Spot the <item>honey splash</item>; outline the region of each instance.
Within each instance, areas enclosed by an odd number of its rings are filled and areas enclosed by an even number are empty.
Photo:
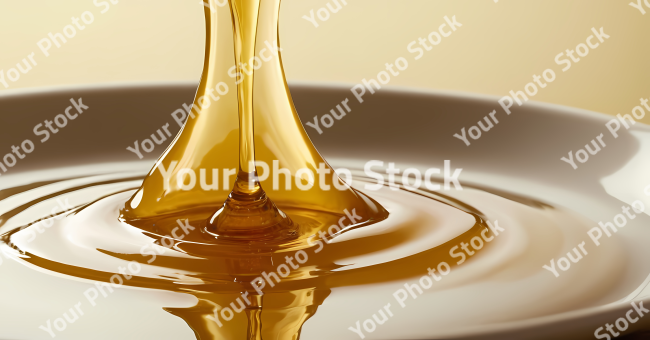
[[[356,190],[340,179],[312,145],[295,111],[283,72],[278,34],[280,0],[230,0],[230,10],[205,8],[206,32],[205,64],[194,104],[195,110],[179,134],[150,171],[139,188],[133,188],[126,177],[108,183],[122,188],[81,206],[54,224],[60,234],[29,243],[19,228],[4,235],[4,239],[23,255],[23,261],[48,270],[90,280],[111,282],[118,268],[130,262],[141,263],[143,270],[123,285],[191,294],[199,300],[193,308],[165,308],[168,312],[183,319],[194,331],[197,339],[299,339],[304,322],[312,317],[334,288],[403,280],[422,275],[427,263],[446,261],[453,266],[456,262],[449,255],[448,246],[469,241],[487,231],[486,218],[477,209],[453,199],[430,193],[409,194],[408,203],[415,206],[420,202],[436,206],[437,213],[465,226],[459,236],[418,248],[394,258],[358,262],[352,266],[340,264],[346,259],[375,255],[397,247],[406,248],[427,233],[431,226],[445,228],[439,219],[419,216],[400,223],[399,228],[352,238],[347,235],[390,219],[388,211],[374,199]],[[220,190],[182,189],[177,180],[180,169],[233,169],[237,170],[234,186],[220,186]],[[325,180],[327,186],[344,188],[324,190],[322,185],[315,185],[309,190],[285,190],[285,181],[295,181],[298,170],[305,168],[315,171],[324,163],[329,173]],[[256,56],[271,52],[277,56],[258,68],[238,69],[243,77],[238,84],[228,83],[235,90],[216,98],[215,89],[229,78],[228,72],[232,65],[253,64]],[[275,162],[292,173],[289,177],[280,176],[279,189],[263,190],[272,187],[271,178],[261,182],[254,161]],[[168,251],[149,257],[142,254],[142,247],[169,243]],[[261,292],[259,277],[279,272],[279,264],[286,264],[289,272],[268,281]],[[288,258],[296,259],[301,251],[309,257],[303,263],[289,262]],[[188,225],[187,233],[177,237],[181,220]],[[166,185],[161,168],[172,172]],[[78,186],[67,192],[86,189]],[[398,201],[401,196],[389,191]],[[297,179],[308,183],[309,177]]]

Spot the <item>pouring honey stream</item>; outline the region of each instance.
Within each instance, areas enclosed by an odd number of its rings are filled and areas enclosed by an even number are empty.
[[[203,73],[193,106],[197,110],[195,118],[188,119],[182,130],[158,162],[135,195],[126,204],[119,217],[128,223],[157,234],[174,229],[177,219],[188,219],[201,230],[178,242],[175,246],[190,254],[202,256],[209,254],[220,258],[224,268],[221,274],[237,283],[233,293],[195,292],[201,301],[195,308],[169,310],[187,321],[201,339],[261,339],[267,336],[274,339],[298,339],[302,324],[312,315],[330,291],[307,283],[298,289],[282,290],[280,283],[262,296],[250,287],[252,279],[263,273],[274,272],[274,253],[311,247],[308,240],[345,217],[345,211],[352,211],[363,219],[351,221],[357,227],[385,219],[388,214],[378,203],[348,186],[319,154],[309,139],[296,113],[283,72],[278,34],[280,0],[231,0],[230,9],[205,6],[206,46]],[[173,181],[179,178],[177,171],[182,168],[203,169],[237,169],[234,187],[207,191],[198,186],[192,190],[181,190]],[[256,160],[290,169],[291,175],[280,179],[277,190],[267,193],[257,173]],[[315,171],[325,163],[326,186],[314,186],[308,190],[287,189],[286,181],[314,181],[310,177],[294,178],[301,167]],[[236,82],[237,96],[221,96],[215,101],[215,91],[223,79],[227,79],[233,61],[242,77]],[[215,323],[213,314],[229,306],[235,300],[246,313],[234,313],[231,321]],[[299,269],[283,280],[288,283],[300,277],[309,277],[309,267]],[[172,164],[176,165],[169,176],[171,183],[166,183],[157,168],[169,169]],[[243,302],[241,292],[249,294]],[[337,189],[323,190],[335,184]]]
[[[357,190],[341,179],[315,148],[298,118],[284,74],[278,33],[280,0],[229,0],[229,7],[216,7],[216,3],[205,4],[206,36],[205,58],[202,77],[188,118],[180,132],[150,170],[139,188],[111,194],[82,206],[53,223],[63,243],[51,250],[52,243],[44,238],[30,244],[21,228],[1,236],[2,240],[23,254],[23,261],[48,270],[80,278],[112,283],[118,265],[132,262],[142,266],[142,271],[122,283],[129,286],[178,292],[196,297],[197,304],[188,308],[164,308],[168,312],[181,318],[193,329],[197,339],[264,339],[299,340],[302,328],[336,287],[375,284],[422,275],[423,263],[446,261],[455,266],[456,261],[450,257],[448,246],[469,241],[489,231],[483,215],[472,206],[441,194],[420,192],[408,197],[439,206],[437,213],[449,215],[466,226],[465,231],[443,243],[410,250],[397,258],[389,251],[401,246],[402,250],[436,228],[445,228],[435,216],[395,222],[392,227],[360,236],[344,238],[352,232],[367,230],[389,219],[389,212],[373,198]],[[359,266],[348,266],[344,260],[385,252],[389,258],[372,259]],[[190,173],[200,173],[203,181],[212,174],[212,183],[189,186],[184,183]],[[144,254],[142,248],[163,244],[167,251]],[[268,167],[260,169],[260,163],[283,169],[283,173],[270,175]],[[230,174],[237,175],[233,185],[229,183]],[[324,175],[315,183],[314,172]]]

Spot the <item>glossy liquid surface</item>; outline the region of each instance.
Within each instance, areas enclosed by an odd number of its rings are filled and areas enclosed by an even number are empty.
[[[3,250],[10,245],[18,263],[52,275],[42,279],[41,287],[57,285],[55,275],[111,283],[119,270],[136,261],[142,268],[121,285],[136,288],[136,298],[160,292],[170,293],[150,305],[175,316],[187,324],[197,339],[299,339],[307,321],[319,326],[320,333],[311,332],[309,339],[356,338],[342,324],[353,326],[362,315],[346,315],[346,308],[362,305],[375,314],[405,282],[415,282],[442,261],[448,263],[457,276],[447,278],[418,300],[427,302],[405,310],[403,319],[388,322],[380,336],[395,338],[425,338],[431,334],[430,323],[461,328],[467,312],[453,309],[454,304],[484,302],[473,306],[470,316],[479,322],[510,322],[588,306],[596,297],[616,285],[610,273],[622,273],[620,250],[615,245],[585,260],[582,273],[598,284],[581,288],[562,303],[549,299],[559,287],[576,290],[569,283],[537,284],[516,281],[523,277],[537,275],[537,263],[546,259],[541,243],[530,242],[531,238],[547,239],[549,245],[579,238],[590,222],[566,211],[527,198],[474,188],[448,195],[422,191],[394,191],[387,187],[367,195],[357,190],[369,178],[346,184],[331,171],[324,184],[344,186],[343,190],[324,190],[316,184],[311,190],[284,190],[286,181],[294,182],[299,168],[317,169],[325,162],[312,145],[294,109],[282,70],[281,53],[273,50],[278,37],[279,0],[231,0],[230,9],[205,10],[207,29],[205,68],[194,104],[196,108],[179,135],[146,176],[136,167],[105,174],[97,168],[86,169],[67,178],[47,177],[40,183],[5,189],[3,203],[10,207],[9,198],[21,204],[2,211]],[[235,181],[216,190],[180,189],[177,176],[183,170],[235,169]],[[74,209],[59,216],[39,221],[38,205],[65,196],[73,197]],[[249,164],[255,160],[288,168],[291,178],[281,177],[277,191],[270,179],[258,181],[259,169]],[[494,239],[460,266],[449,248],[485,237]],[[244,66],[240,84],[226,81],[231,65],[247,63],[264,54],[273,57],[256,69]],[[260,293],[253,284],[263,273],[278,272],[281,263],[290,271]],[[138,302],[117,296],[117,305],[106,309],[118,314],[125,313]],[[489,230],[486,222],[499,219],[508,232],[498,237]],[[485,302],[487,289],[514,297]],[[296,259],[300,250],[308,256],[303,263],[287,263],[287,256]],[[539,296],[536,308],[523,308],[532,296]],[[24,267],[11,268],[16,277],[27,277]],[[179,220],[193,227],[179,236]],[[161,169],[172,169],[167,187]],[[224,319],[224,309],[234,310],[231,320]],[[350,211],[360,218],[351,222]],[[611,271],[587,270],[606,267]],[[229,91],[218,85],[225,81]],[[31,239],[45,229],[48,233]],[[491,286],[500,281],[502,289]]]
[[[387,187],[372,194],[391,213],[384,221],[343,231],[321,247],[298,239],[280,244],[228,242],[213,243],[200,232],[201,222],[209,211],[188,214],[189,224],[197,228],[180,240],[176,240],[170,249],[155,245],[168,243],[162,239],[171,231],[157,226],[134,225],[116,220],[120,206],[140,187],[142,170],[132,167],[102,173],[102,167],[68,172],[67,177],[5,191],[19,206],[0,216],[10,230],[2,239],[12,245],[17,261],[28,265],[5,267],[11,277],[28,278],[35,269],[51,275],[40,274],[39,285],[65,292],[59,308],[68,308],[65,302],[82,299],[85,308],[90,308],[82,293],[95,287],[92,282],[78,289],[68,276],[110,283],[113,276],[134,261],[141,264],[141,270],[105,299],[100,294],[96,311],[112,314],[112,321],[134,308],[151,310],[148,319],[171,325],[171,320],[153,312],[157,307],[182,319],[198,339],[295,339],[303,335],[303,327],[311,322],[308,339],[353,339],[356,335],[347,329],[367,313],[369,317],[387,303],[392,303],[401,319],[385,323],[379,335],[409,338],[425,338],[435,332],[466,329],[466,309],[453,306],[471,306],[471,316],[477,322],[514,321],[590,306],[596,298],[616,288],[616,278],[624,268],[619,265],[623,255],[616,243],[604,245],[603,252],[590,254],[574,274],[595,284],[586,286],[545,276],[543,269],[535,269],[537,262],[556,251],[547,245],[579,240],[592,222],[568,212],[527,198],[471,187],[451,195],[441,195],[424,191],[394,191]],[[444,260],[452,272],[403,309],[396,304],[392,294],[406,283],[413,284]],[[263,272],[274,273],[287,256],[295,256],[299,249],[305,251],[309,258],[273,287],[267,286],[258,295],[250,283]],[[38,216],[39,205],[67,197],[75,208],[59,220],[55,217],[36,222],[21,230],[20,221]],[[459,258],[451,256],[450,249],[483,237],[493,239],[458,266]],[[322,214],[302,214],[286,209],[298,224],[316,229],[337,221],[341,215],[324,221]],[[244,292],[252,303],[226,323],[219,313],[225,308],[237,308]],[[127,329],[139,323],[143,328],[146,324],[140,315],[132,315],[129,322],[122,320],[115,327]],[[498,220],[505,231],[497,236],[484,225],[487,220]],[[570,292],[561,302],[554,298],[558,289]],[[15,287],[11,291],[25,301],[24,288]],[[62,279],[51,273],[64,273],[68,279]],[[221,328],[214,320],[216,314],[221,318]],[[6,295],[8,306],[16,304]],[[33,238],[38,229],[47,231]],[[172,292],[172,297],[156,292]],[[154,301],[146,302],[151,295],[156,296]],[[182,327],[174,326],[171,330],[178,332]],[[138,289],[129,294],[129,286]],[[535,308],[525,308],[535,301]],[[86,329],[80,338],[89,335]],[[363,186],[363,181],[352,185]]]

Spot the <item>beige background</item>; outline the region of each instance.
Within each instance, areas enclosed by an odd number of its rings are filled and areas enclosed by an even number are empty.
[[[281,36],[284,66],[289,80],[346,83],[353,85],[362,79],[375,77],[385,64],[403,56],[409,60],[410,68],[391,81],[391,86],[460,91],[501,96],[512,90],[522,90],[525,84],[546,68],[552,68],[558,75],[555,81],[532,99],[611,114],[629,113],[641,97],[650,98],[650,13],[644,14],[627,4],[631,1],[503,0],[440,1],[430,0],[347,0],[348,5],[317,28],[302,17],[312,9],[317,10],[333,0],[284,0],[281,11]],[[154,1],[120,0],[105,13],[90,0],[61,0],[0,1],[0,70],[6,71],[34,51],[39,65],[10,85],[12,89],[77,84],[165,81],[198,81],[203,60],[204,20],[199,0]],[[408,43],[431,32],[444,22],[443,15],[454,16],[464,26],[417,62],[407,50]],[[95,14],[95,21],[60,48],[53,48],[49,57],[43,55],[35,44],[50,32],[60,32],[73,16],[79,17],[84,10]],[[601,28],[612,37],[565,73],[553,60],[557,54],[582,42],[590,35],[592,27]],[[650,114],[643,121],[650,122]]]

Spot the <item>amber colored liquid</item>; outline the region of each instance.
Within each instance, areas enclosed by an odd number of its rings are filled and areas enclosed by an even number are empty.
[[[462,184],[467,190],[451,193],[431,192],[423,189],[373,192],[372,198],[346,185],[332,170],[325,181],[331,191],[315,185],[309,190],[285,190],[285,181],[295,183],[297,170],[307,168],[314,172],[324,161],[310,141],[296,113],[283,73],[281,53],[272,50],[278,38],[279,0],[230,0],[230,7],[205,8],[206,32],[205,64],[194,104],[197,108],[173,142],[144,179],[133,176],[134,169],[124,169],[124,173],[95,175],[94,170],[63,179],[57,178],[0,190],[0,200],[15,199],[0,216],[0,228],[9,221],[14,225],[0,236],[0,247],[12,246],[23,265],[5,266],[3,280],[21,294],[6,290],[0,296],[9,313],[17,314],[4,323],[15,322],[8,334],[29,322],[39,323],[26,317],[22,299],[30,298],[36,286],[39,292],[58,287],[71,288],[66,298],[52,301],[54,305],[42,320],[54,319],[86,294],[75,288],[94,289],[96,282],[68,283],[50,272],[113,284],[119,268],[141,265],[141,270],[119,284],[140,288],[97,307],[83,318],[112,313],[130,313],[134,321],[127,326],[102,318],[98,327],[81,328],[81,323],[67,325],[84,334],[64,333],[62,337],[92,339],[110,326],[132,339],[131,331],[155,317],[136,314],[145,306],[160,308],[182,319],[200,340],[299,340],[306,321],[317,315],[305,329],[321,339],[336,339],[335,334],[356,338],[348,329],[391,301],[396,288],[415,282],[441,262],[446,262],[454,273],[422,295],[381,327],[393,332],[372,335],[396,338],[437,338],[449,328],[464,334],[469,325],[472,333],[484,325],[490,334],[503,325],[520,325],[513,322],[584,309],[608,292],[620,293],[619,279],[625,275],[627,257],[615,248],[593,252],[580,262],[583,272],[575,272],[590,284],[550,277],[540,265],[558,253],[559,245],[582,237],[593,223],[568,211],[499,190]],[[189,191],[179,189],[177,173],[183,170],[235,169],[236,181],[217,190],[204,190],[199,184]],[[294,268],[273,286],[267,283],[261,293],[253,284],[264,273],[275,273],[288,256],[295,258],[300,250],[308,255],[308,261]],[[40,203],[70,194],[82,203],[70,211],[38,220]],[[273,189],[273,176],[259,182],[259,167],[249,165],[256,160],[290,169],[291,178],[279,177],[278,190]],[[260,66],[239,71],[244,77],[238,85],[228,74],[233,64],[250,64],[254,56],[273,56]],[[463,263],[449,250],[486,239]],[[351,210],[361,219],[332,234],[331,227],[346,217]],[[502,237],[491,232],[487,226],[488,217],[508,224]],[[218,83],[225,82],[231,91],[205,105],[205,99],[214,97]],[[169,248],[152,258],[141,250],[156,243]],[[183,304],[156,294],[153,302],[146,300],[158,290],[192,302]],[[187,221],[195,229],[177,238],[178,220]],[[168,187],[159,168],[168,169],[175,164]],[[41,309],[45,304],[32,298],[32,309]],[[227,321],[221,313],[240,307]],[[358,315],[357,310],[372,310],[371,314]],[[155,323],[171,320],[157,315]],[[329,297],[328,309],[318,310]],[[334,183],[345,186],[344,190],[334,189]],[[315,240],[326,245],[320,249]]]
[[[196,111],[144,180],[143,184],[121,209],[119,219],[127,226],[163,244],[165,235],[172,235],[178,220],[186,220],[197,229],[179,239],[173,239],[175,255],[159,255],[151,265],[140,253],[126,253],[116,244],[116,251],[91,244],[83,244],[84,249],[97,266],[75,265],[26,253],[25,261],[46,269],[78,277],[108,282],[113,274],[100,265],[107,255],[125,261],[135,261],[148,266],[149,274],[132,277],[125,285],[180,292],[196,296],[200,302],[192,308],[165,308],[171,313],[185,320],[199,339],[255,339],[294,340],[299,338],[302,326],[313,315],[335,287],[381,283],[424,275],[427,264],[445,261],[454,266],[456,262],[448,253],[449,246],[470,240],[485,231],[484,217],[470,207],[439,197],[429,202],[462,211],[470,227],[468,231],[439,246],[407,256],[349,270],[341,270],[340,260],[378,253],[416,240],[427,232],[426,219],[414,219],[393,230],[358,239],[331,243],[316,254],[312,241],[320,239],[319,232],[327,232],[345,216],[345,211],[354,211],[362,219],[332,237],[385,220],[390,215],[378,202],[348,186],[343,190],[334,189],[334,183],[346,185],[329,166],[330,174],[325,181],[331,191],[315,185],[309,190],[285,190],[285,180],[294,182],[297,169],[308,168],[314,172],[324,161],[309,139],[294,108],[282,68],[281,53],[268,50],[277,41],[280,0],[230,0],[230,11],[219,7],[215,12],[205,7],[206,31],[205,65],[194,103]],[[237,169],[235,185],[206,192],[198,185],[187,191],[178,189],[177,174],[182,169]],[[293,256],[299,249],[309,253],[309,260],[273,286],[267,285],[260,295],[251,283],[264,272],[273,273],[287,255]],[[272,175],[265,181],[257,181],[258,169],[250,163],[257,160],[270,164],[276,161],[291,172],[291,179],[280,176],[279,190],[263,190],[272,187]],[[275,56],[235,85],[227,72],[233,65],[246,63],[264,51]],[[211,318],[215,313],[237,301],[245,292],[251,303],[219,327]],[[233,91],[204,106],[205,98],[215,96],[214,88],[222,81],[226,81]],[[169,169],[173,161],[177,164],[167,189],[159,166]],[[81,210],[108,211],[100,202],[94,202]],[[66,217],[74,222],[76,213]],[[106,228],[102,232],[111,233],[114,229]],[[4,237],[9,244],[10,234]]]
[[[341,215],[345,209],[357,209],[357,213],[367,221],[384,218],[386,211],[353,189],[324,191],[319,184],[308,190],[285,190],[285,176],[279,176],[279,190],[263,191],[265,186],[271,187],[272,176],[258,184],[256,168],[250,166],[254,160],[263,161],[270,165],[279,160],[279,167],[290,169],[293,184],[296,172],[302,168],[309,168],[315,173],[320,163],[326,163],[310,141],[294,108],[283,71],[280,52],[250,75],[240,71],[244,76],[240,84],[228,83],[236,87],[237,95],[224,96],[201,108],[201,98],[210,98],[210,93],[219,82],[231,79],[227,73],[231,66],[247,63],[262,50],[271,55],[267,43],[274,44],[278,39],[278,23],[280,0],[232,0],[230,14],[224,6],[214,13],[205,7],[205,16],[207,24],[205,66],[194,104],[199,108],[196,118],[189,118],[183,129],[157,163],[167,169],[173,160],[179,162],[171,176],[169,190],[165,190],[162,174],[155,166],[137,194],[139,204],[129,201],[123,213],[125,220],[138,220],[168,215],[182,218],[184,213],[198,207],[209,207],[216,213],[225,203],[233,209],[217,217],[231,218],[231,224],[224,223],[222,230],[214,231],[219,235],[242,235],[246,238],[269,236],[263,229],[275,229],[265,223],[272,219],[283,228],[294,229],[289,218],[277,218],[278,210],[274,207],[295,207]],[[185,191],[178,189],[176,173],[182,168],[201,169],[237,169],[237,179],[234,186],[206,192],[197,184],[193,190]],[[255,208],[240,208],[252,201],[261,206],[273,206],[270,213],[255,213]],[[330,187],[334,182],[343,183],[328,165],[330,172],[325,181]],[[245,209],[249,210],[248,219],[255,219],[257,223],[242,222],[235,215],[244,213]]]
[[[315,172],[320,163],[325,163],[309,139],[295,111],[283,72],[280,52],[270,51],[267,42],[273,46],[277,40],[280,0],[231,0],[229,14],[223,7],[214,12],[205,7],[206,29],[206,53],[203,73],[194,104],[199,108],[196,118],[189,118],[182,131],[157,163],[168,169],[172,161],[179,161],[168,190],[164,188],[162,174],[155,167],[122,212],[122,219],[145,230],[164,235],[176,226],[176,219],[188,219],[201,228],[200,232],[189,235],[180,247],[189,253],[213,258],[210,265],[215,267],[220,280],[226,275],[238,282],[232,290],[236,292],[246,289],[257,303],[218,329],[205,315],[212,315],[215,305],[227,306],[241,294],[226,294],[222,285],[220,294],[209,292],[196,295],[203,301],[195,309],[171,311],[190,323],[201,339],[223,338],[232,339],[294,339],[298,337],[300,327],[329,293],[329,289],[304,282],[287,289],[282,287],[299,277],[309,278],[308,268],[301,268],[283,283],[272,288],[262,297],[245,284],[265,271],[275,271],[271,263],[281,263],[284,255],[273,252],[285,248],[300,249],[308,246],[307,240],[338,221],[345,210],[354,211],[363,218],[359,226],[386,219],[388,213],[379,204],[349,187],[344,190],[334,189],[333,182],[344,184],[329,166],[330,173],[325,182],[333,190],[325,191],[317,184],[309,190],[285,190],[285,177],[280,177],[279,190],[264,192],[265,183],[258,182],[257,170],[253,162],[260,159],[270,165],[279,160],[279,167],[290,169],[293,183],[297,169],[308,168]],[[205,169],[238,169],[233,190],[206,191],[197,185],[192,191],[177,190],[176,175],[180,168]],[[261,53],[264,48],[277,55],[251,74],[246,74],[236,88],[237,96],[224,96],[207,106],[201,98],[210,98],[209,90],[225,79],[230,65],[243,65]],[[271,323],[262,323],[260,313],[263,304],[266,318],[277,319]],[[314,260],[309,269],[321,262]]]

